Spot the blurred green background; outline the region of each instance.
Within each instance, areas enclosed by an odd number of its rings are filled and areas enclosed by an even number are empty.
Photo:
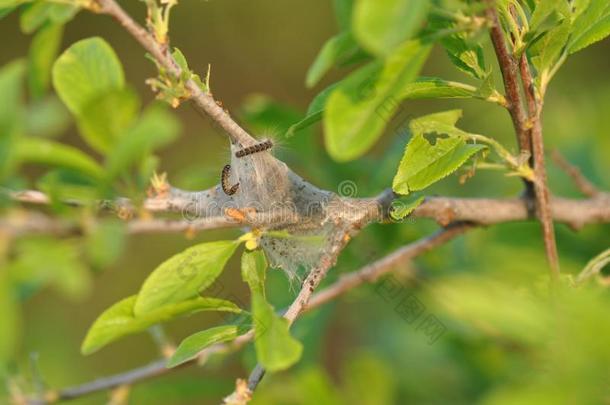
[[[498,277],[519,285],[545,276],[547,271],[537,223],[514,223],[476,230],[400,269],[395,276],[405,294],[415,294],[429,312],[441,319],[448,331],[433,344],[394,310],[397,302],[384,299],[372,286],[364,286],[330,304],[303,316],[294,327],[294,335],[305,343],[305,355],[294,369],[265,378],[254,402],[262,404],[380,404],[384,403],[465,404],[488,398],[514,381],[514,376],[531,370],[522,360],[520,347],[469,329],[453,319],[428,291],[446,276],[475,275]],[[257,134],[278,133],[301,117],[316,92],[342,77],[347,71],[335,70],[314,90],[304,88],[305,73],[324,41],[337,32],[331,4],[325,0],[237,0],[183,1],[172,11],[171,42],[187,56],[191,68],[202,75],[210,63],[212,92],[242,123]],[[79,353],[80,343],[93,320],[112,303],[136,292],[148,273],[166,258],[199,241],[236,237],[238,230],[205,232],[191,240],[182,235],[129,236],[116,263],[94,272],[91,286],[79,299],[71,299],[48,287],[24,300],[18,371],[28,376],[30,354],[36,355],[43,378],[52,388],[72,385],[142,365],[158,357],[157,349],[150,336],[143,334],[126,338],[86,358]],[[610,42],[605,40],[571,57],[551,85],[543,115],[547,150],[558,149],[600,187],[610,189]],[[325,189],[336,190],[340,181],[351,180],[358,185],[358,196],[371,196],[390,186],[407,138],[389,132],[366,157],[347,164],[333,163],[325,153],[319,125],[290,139],[279,138],[279,156],[304,178]],[[161,166],[174,186],[201,190],[218,182],[219,171],[228,159],[228,144],[224,135],[216,131],[186,103],[174,111],[182,124],[181,138],[161,152]],[[192,367],[134,386],[130,401],[134,404],[211,404],[232,391],[236,376],[245,377],[255,362],[252,348],[201,367]],[[143,82],[156,72],[134,40],[109,18],[82,12],[66,28],[62,49],[80,39],[97,35],[106,39],[117,52],[125,68],[127,81],[136,88],[146,105],[154,96]],[[351,243],[324,284],[434,230],[437,226],[430,220],[408,220],[400,224],[370,226]],[[460,107],[465,111],[460,127],[498,139],[513,148],[514,137],[508,114],[496,106],[478,101],[406,101],[399,112],[403,118]],[[562,225],[556,225],[562,272],[576,274],[589,259],[610,245],[610,225],[588,226],[576,233]],[[520,180],[481,170],[463,186],[455,175],[433,186],[426,195],[511,197],[521,192]],[[0,21],[0,38],[4,38],[0,64],[25,56],[30,38],[20,33],[16,14]],[[192,332],[223,322],[218,314],[200,314],[168,324],[167,331],[177,343]],[[225,291],[238,302],[249,302],[247,286],[240,280],[238,255],[234,257],[220,279]],[[278,309],[290,303],[296,292],[281,272],[271,271],[268,282],[269,299]],[[468,78],[454,70],[443,51],[436,48],[421,73],[468,82]],[[557,195],[579,196],[566,175],[549,162],[550,186]],[[88,151],[73,127],[60,140]],[[106,392],[73,401],[76,405],[104,403]],[[131,0],[123,6],[141,21],[145,7]],[[527,310],[523,300],[490,304]],[[417,280],[405,275],[412,265],[418,273]]]

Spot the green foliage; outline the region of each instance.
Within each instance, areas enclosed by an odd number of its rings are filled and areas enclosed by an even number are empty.
[[[21,85],[23,76],[25,71],[25,64],[21,61],[15,61],[3,67],[0,71],[0,182],[3,182],[14,166],[14,159],[12,156],[12,149],[16,139],[22,129],[20,127],[23,110],[22,106],[23,98]]]
[[[353,24],[354,34],[364,48],[377,55],[389,55],[406,40],[412,38],[422,26],[427,14],[430,4],[429,0],[357,0],[354,9]]]
[[[0,273],[0,376],[4,373],[3,368],[13,356],[17,348],[19,337],[20,311],[14,292],[14,287],[11,282],[9,275],[5,272]]]
[[[143,314],[136,314],[135,308],[139,295],[135,295],[124,299],[115,304],[102,313],[93,324],[87,334],[81,348],[82,354],[90,354],[112,342],[124,336],[144,331],[152,325],[167,321],[178,317],[204,311],[221,311],[239,313],[241,309],[231,302],[222,299],[199,297],[170,302],[159,306]]]
[[[34,163],[48,165],[70,169],[80,172],[98,180],[103,179],[105,175],[103,169],[97,162],[77,148],[46,139],[28,137],[20,138],[16,146],[13,157],[16,161],[28,163]]]
[[[347,32],[343,32],[328,40],[320,51],[307,73],[306,80],[307,87],[314,87],[324,75],[334,66],[352,57],[360,49],[351,34],[348,30]]]
[[[390,213],[391,218],[397,221],[399,221],[403,219],[413,212],[424,200],[425,197],[422,196],[417,198],[404,201],[400,199],[394,201],[392,206],[392,210]]]
[[[430,47],[418,41],[410,41],[401,46],[384,60],[378,60],[358,70],[345,79],[333,90],[327,102],[324,119],[325,139],[328,152],[336,161],[346,161],[354,159],[365,153],[381,135],[388,121],[398,107],[399,100],[407,85],[415,79],[428,54]]]
[[[20,16],[20,26],[22,31],[29,34],[39,29],[46,23],[52,25],[60,25],[64,24],[73,18],[80,8],[74,4],[48,1],[49,0],[36,0],[25,6],[23,11]]]
[[[180,344],[170,359],[168,360],[167,367],[174,367],[195,358],[200,351],[214,344],[233,340],[239,335],[240,331],[238,326],[234,325],[224,325],[222,326],[214,327],[194,334],[184,339]]]
[[[79,116],[78,125],[80,133],[87,143],[98,151],[105,153],[110,152],[113,146],[120,140],[124,133],[135,120],[140,107],[140,101],[137,95],[133,90],[127,89],[113,89],[95,98],[84,107]]]
[[[57,60],[53,68],[53,84],[60,97],[74,115],[79,116],[87,105],[98,97],[108,92],[121,89],[124,85],[124,74],[121,64],[112,48],[102,39],[95,37],[78,41],[65,51]]]
[[[219,241],[198,244],[170,258],[157,267],[144,282],[139,292],[134,305],[133,311],[136,316],[141,316],[165,306],[194,298],[203,290],[211,285],[220,274],[228,260],[233,254],[238,245],[237,241]]]
[[[50,285],[62,294],[75,300],[81,299],[89,293],[91,286],[91,279],[90,274],[82,259],[79,247],[75,240],[68,240],[54,239],[50,237],[34,237],[20,240],[15,248],[16,256],[9,266],[8,271],[14,283],[25,293],[36,290],[44,286]]]
[[[98,221],[87,236],[86,243],[86,252],[89,260],[94,267],[99,268],[105,268],[114,262],[121,255],[125,248],[126,241],[125,226],[123,223],[117,220],[108,220],[104,221]]]
[[[412,137],[407,146],[396,175],[393,181],[393,190],[400,194],[406,195],[413,191],[423,189],[452,173],[465,163],[473,155],[485,148],[485,146],[467,143],[467,134],[456,128],[455,124],[461,115],[461,111],[453,110],[429,115],[412,120],[410,126]]]
[[[30,92],[34,98],[40,98],[47,92],[50,84],[51,76],[51,69],[60,47],[63,34],[63,26],[59,24],[54,25],[48,25],[42,28],[33,38],[28,57],[28,83]]]
[[[144,160],[153,150],[166,145],[174,139],[177,135],[179,128],[177,120],[164,108],[160,106],[151,106],[144,112],[139,120],[122,134],[120,139],[110,150],[105,164],[107,176],[111,179],[113,179],[120,175],[133,164],[141,164]]]
[[[574,10],[580,13],[575,16],[573,23],[572,33],[569,45],[569,53],[574,53],[592,44],[601,40],[610,35],[610,5],[607,1],[601,0],[590,0],[584,9]]]
[[[242,277],[249,287],[251,292],[252,306],[251,310],[255,328],[255,347],[258,361],[264,367],[271,372],[286,369],[299,360],[303,349],[302,344],[290,336],[288,321],[275,313],[273,307],[266,301],[264,285],[267,263],[263,251],[244,252],[242,259]]]

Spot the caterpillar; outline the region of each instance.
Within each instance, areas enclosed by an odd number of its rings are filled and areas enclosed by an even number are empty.
[[[224,193],[230,196],[236,193],[239,187],[239,182],[231,186],[229,182],[230,173],[231,169],[231,165],[225,165],[223,168],[221,175],[221,186]]]
[[[269,140],[266,140],[262,142],[239,150],[235,154],[236,158],[241,158],[252,154],[261,152],[269,149],[273,147],[273,142]]]

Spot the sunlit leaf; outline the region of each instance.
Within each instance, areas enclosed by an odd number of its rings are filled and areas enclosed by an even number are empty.
[[[140,119],[123,133],[118,136],[120,139],[109,151],[105,164],[108,178],[112,179],[123,173],[133,165],[141,163],[146,156],[154,150],[167,144],[173,140],[177,135],[179,130],[179,124],[175,117],[171,114],[162,106],[150,106],[142,115]]]
[[[253,252],[245,252],[242,256],[242,277],[248,284],[250,288],[252,301],[252,316],[255,327],[255,347],[258,361],[269,371],[278,371],[288,368],[300,358],[303,350],[302,344],[290,336],[288,320],[276,314],[272,306],[266,301],[264,287],[267,264],[263,251],[255,251]]]
[[[238,326],[234,325],[224,325],[222,326],[214,327],[191,335],[183,340],[167,363],[168,368],[174,367],[195,358],[202,350],[214,344],[223,342],[233,340],[238,336],[240,332]]]
[[[28,81],[30,92],[34,98],[40,98],[48,90],[51,78],[51,69],[59,50],[63,33],[63,25],[46,25],[33,37],[28,56]]]
[[[423,189],[454,172],[472,156],[484,148],[486,146],[466,143],[466,133],[456,128],[455,124],[461,115],[461,111],[454,110],[446,112],[428,115],[411,121],[410,128],[413,135],[407,146],[396,175],[393,181],[393,190],[400,194],[406,195],[413,191]],[[436,136],[428,139],[426,135]]]
[[[124,74],[121,64],[112,48],[102,38],[94,37],[79,41],[68,48],[55,62],[52,73],[54,87],[62,100],[75,115],[80,115],[84,107],[93,100],[108,92],[123,88],[124,84]]]
[[[152,325],[170,320],[177,317],[204,311],[220,311],[238,313],[242,310],[231,302],[222,299],[198,297],[157,307],[146,314],[134,316],[134,306],[138,297],[134,295],[118,302],[106,310],[98,317],[89,330],[81,347],[81,353],[90,354],[112,342],[124,336],[144,331]]]
[[[14,159],[19,162],[40,164],[71,169],[89,176],[95,179],[102,179],[104,175],[104,170],[97,162],[77,148],[47,139],[30,137],[25,137],[20,139],[15,146]]]
[[[134,312],[138,317],[167,305],[176,303],[196,297],[200,292],[212,284],[222,271],[227,261],[231,257],[238,245],[237,241],[218,241],[198,244],[170,258],[157,267],[148,277],[139,291],[134,308]]]
[[[358,46],[350,32],[343,32],[330,39],[325,43],[314,61],[307,72],[306,81],[307,87],[314,87],[319,81],[330,69],[341,61],[346,59],[358,51]]]
[[[397,108],[407,85],[415,79],[429,52],[430,47],[414,40],[400,47],[384,61],[376,61],[358,70],[342,81],[331,94],[327,102],[324,117],[325,141],[328,152],[336,161],[346,161],[355,159],[365,153],[378,139]]]
[[[139,110],[140,104],[139,98],[133,90],[125,89],[108,91],[93,99],[83,107],[77,121],[80,133],[87,143],[96,150],[103,153],[107,153],[114,146],[130,125],[134,121]]]
[[[354,7],[353,28],[355,35],[364,48],[378,55],[388,55],[402,43],[416,34],[423,24],[430,4],[428,0],[357,0]]]

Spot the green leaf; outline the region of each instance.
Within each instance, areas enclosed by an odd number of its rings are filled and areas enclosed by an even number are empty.
[[[154,105],[147,109],[139,120],[122,134],[117,136],[121,139],[109,151],[105,165],[107,170],[107,175],[109,179],[113,179],[122,174],[132,165],[141,163],[150,152],[169,143],[177,136],[179,129],[179,124],[175,117],[171,114],[162,106]]]
[[[40,28],[44,23],[48,21],[55,24],[63,24],[71,19],[77,12],[79,8],[78,6],[71,4],[52,3],[46,0],[39,0],[27,6],[20,16],[20,26],[22,31],[29,34]]]
[[[353,6],[353,0],[333,0],[334,12],[341,31],[345,31],[350,29],[351,25],[352,14]]]
[[[288,321],[284,318],[277,315],[271,305],[266,301],[264,287],[265,273],[267,269],[267,263],[263,251],[244,252],[242,256],[242,277],[249,285],[252,298],[252,315],[255,328],[255,348],[258,360],[264,368],[271,372],[286,369],[299,360],[301,356],[303,348],[302,344],[290,335]]]
[[[136,93],[130,89],[116,89],[103,94],[87,103],[82,110],[80,115],[77,120],[79,131],[84,140],[94,149],[101,153],[108,153],[115,145],[136,117],[140,107],[140,101]]]
[[[34,163],[70,169],[87,175],[95,179],[103,179],[104,175],[104,171],[100,165],[90,157],[78,149],[74,147],[49,140],[40,138],[27,137],[21,138],[15,146],[15,158],[17,162]]]
[[[47,25],[40,30],[33,38],[29,52],[28,59],[28,83],[31,94],[33,98],[37,99],[44,95],[48,90],[50,82],[52,65],[56,58],[60,47],[63,34],[63,25]]]
[[[215,344],[232,340],[239,336],[239,328],[235,325],[224,325],[222,326],[214,327],[194,334],[184,339],[180,344],[170,359],[168,360],[167,367],[171,368],[184,363],[194,358],[204,349]]]
[[[45,236],[43,237],[31,237],[20,240],[16,247],[16,258],[9,266],[9,271],[14,282],[20,285],[22,289],[33,289],[47,286],[51,286],[63,295],[74,300],[80,300],[88,294],[92,285],[90,273],[83,263],[80,256],[80,247],[76,240],[64,240]]]
[[[610,35],[610,4],[604,0],[592,0],[582,13],[578,15],[574,21],[570,41],[568,48],[570,53],[576,52],[592,44],[601,40]]]
[[[393,190],[400,194],[406,195],[413,191],[420,190],[447,176],[456,170],[472,156],[486,147],[482,145],[466,144],[467,134],[456,128],[455,124],[461,115],[460,109],[424,116],[411,121],[410,128],[413,135],[407,146],[396,175],[393,181]],[[425,135],[434,135],[438,136],[429,140]]]
[[[408,201],[410,200],[404,201],[401,199],[395,200],[392,204],[392,209],[390,215],[393,220],[400,221],[410,214],[424,201],[425,197],[422,196],[414,200]]]
[[[20,308],[17,300],[14,294],[14,288],[7,274],[4,270],[0,275],[0,369],[9,361],[12,360],[16,353],[19,340],[21,322],[20,317]]]
[[[322,119],[323,112],[327,101],[332,92],[337,86],[340,83],[336,83],[329,86],[316,95],[308,107],[305,118],[290,126],[285,136],[290,137],[296,133],[308,127]]]
[[[138,316],[151,312],[165,305],[176,303],[195,297],[203,290],[212,284],[222,271],[227,261],[233,254],[238,245],[237,241],[219,241],[199,244],[171,257],[156,268],[149,276],[143,284],[138,295],[134,308],[134,313]]]
[[[309,88],[314,87],[325,74],[334,66],[351,57],[359,50],[358,46],[350,32],[343,32],[326,41],[307,73],[306,80],[306,86]]]
[[[429,0],[357,0],[354,8],[353,23],[354,35],[364,48],[378,55],[388,55],[404,42],[415,35],[422,26],[427,14],[430,4]]]
[[[403,92],[401,99],[417,99],[440,98],[475,98],[477,92],[475,87],[465,84],[457,82],[444,80],[439,78],[429,77],[420,77],[415,81],[406,85]]]
[[[138,296],[134,295],[120,301],[109,308],[98,317],[89,330],[81,347],[81,352],[86,355],[90,354],[126,335],[134,334],[145,330],[153,325],[173,319],[177,317],[191,314],[202,311],[219,311],[240,313],[241,309],[231,302],[220,299],[203,297],[198,297],[158,307],[154,310],[142,315],[134,316],[134,309]]]
[[[115,90],[123,88],[124,84],[124,74],[121,64],[112,48],[102,39],[98,37],[93,37],[76,42],[61,55],[54,64],[52,74],[54,87],[62,100],[68,107],[72,113],[78,116],[88,103],[106,93]]]
[[[442,37],[440,42],[446,51],[453,64],[459,69],[469,75],[482,80],[487,74],[482,46],[478,43],[469,42],[464,34],[454,34],[454,35]],[[447,26],[448,29],[454,28],[451,26]]]
[[[16,139],[20,136],[23,114],[23,78],[25,70],[25,65],[22,61],[18,60],[5,65],[0,70],[0,182],[4,180],[12,171],[15,163],[13,149]]]
[[[417,41],[411,41],[401,46],[398,50],[383,61],[376,61],[358,70],[342,81],[331,94],[327,102],[324,118],[325,139],[326,147],[331,157],[338,161],[352,160],[364,154],[377,140],[381,136],[386,125],[398,107],[401,98],[408,84],[414,80],[427,57],[430,47]]]
[[[529,50],[529,54],[533,63],[537,70],[541,72],[551,70],[557,61],[562,51],[568,40],[570,33],[570,21],[566,19],[560,24],[546,33],[539,39],[533,43]]]
[[[121,254],[124,250],[126,237],[125,232],[126,225],[122,222],[117,220],[107,220],[105,221],[98,221],[93,228],[87,235],[86,244],[86,252],[90,262],[96,267],[102,269],[113,263]]]
[[[56,96],[51,95],[29,104],[27,112],[25,115],[26,123],[25,132],[29,135],[36,137],[42,137],[53,138],[63,133],[69,126],[71,122],[71,116],[64,105]]]
[[[537,3],[529,23],[529,31],[534,34],[541,26],[544,22],[548,20],[551,15],[555,13],[559,14],[561,18],[569,17],[570,9],[567,1],[547,0],[539,0]]]

